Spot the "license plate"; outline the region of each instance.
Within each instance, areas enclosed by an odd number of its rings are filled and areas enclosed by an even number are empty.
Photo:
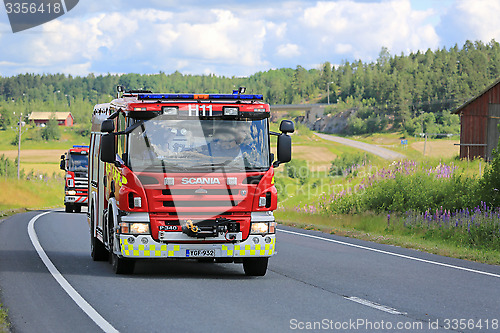
[[[215,250],[213,249],[209,250],[186,250],[186,257],[215,257]]]

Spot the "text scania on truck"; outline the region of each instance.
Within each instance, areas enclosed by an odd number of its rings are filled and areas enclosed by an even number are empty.
[[[75,145],[62,155],[61,156],[60,168],[66,172],[65,177],[65,196],[64,203],[66,212],[80,212],[82,206],[88,206],[88,164],[89,146],[83,145]]]
[[[273,213],[277,206],[277,192],[274,182],[274,167],[291,160],[291,138],[288,134],[294,131],[294,123],[284,119],[280,125],[281,133],[269,132],[270,106],[262,101],[262,95],[244,94],[244,87],[230,94],[155,94],[144,91],[128,91],[109,103],[96,105],[93,112],[89,172],[90,203],[88,217],[91,234],[91,255],[94,260],[107,260],[110,255],[114,271],[119,274],[133,273],[136,259],[194,259],[227,263],[243,263],[245,274],[253,276],[265,276],[269,258],[276,253],[275,231],[276,225]],[[277,135],[277,160],[270,151],[270,135]]]

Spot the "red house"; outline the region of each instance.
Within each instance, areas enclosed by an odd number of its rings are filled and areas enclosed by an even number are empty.
[[[47,125],[48,121],[52,119],[57,120],[59,126],[73,126],[73,121],[74,121],[73,117],[69,111],[67,112],[32,112],[29,117],[29,121],[33,122],[37,126]]]
[[[460,158],[464,158],[471,159],[480,157],[486,160],[491,160],[493,149],[497,148],[499,137],[499,132],[497,127],[500,117],[500,80],[497,80],[477,96],[469,100],[453,112],[460,116],[461,129],[460,134]]]

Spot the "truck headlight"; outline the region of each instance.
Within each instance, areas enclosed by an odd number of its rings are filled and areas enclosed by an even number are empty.
[[[76,191],[74,190],[69,190],[71,191],[66,191],[66,195],[76,195]]]
[[[133,223],[121,222],[120,225],[120,232],[124,234],[150,234],[150,230],[149,225],[148,223]]]
[[[130,232],[133,234],[148,234],[150,233],[149,228],[149,224],[143,223],[132,223],[130,226]]]
[[[275,222],[255,222],[251,223],[251,229],[250,234],[257,234],[261,235],[270,234],[274,234],[276,231],[276,227],[277,223]]]
[[[263,235],[268,233],[269,231],[269,223],[259,222],[255,223],[252,223],[251,225],[251,229],[250,233],[253,234],[259,234]]]

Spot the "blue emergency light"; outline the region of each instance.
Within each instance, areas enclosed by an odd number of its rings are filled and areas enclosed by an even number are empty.
[[[89,148],[89,146],[87,145],[73,145],[73,148]]]
[[[141,100],[199,100],[203,99],[214,100],[263,100],[263,95],[255,94],[199,94],[139,94],[137,98]]]

